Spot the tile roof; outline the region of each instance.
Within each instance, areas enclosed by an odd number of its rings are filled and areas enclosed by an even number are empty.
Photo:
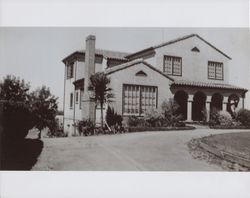
[[[142,59],[137,59],[130,61],[113,67],[106,69],[105,72],[107,74],[111,74],[118,71],[122,70],[137,64],[142,63],[150,68],[155,71],[159,73],[165,77],[173,81],[174,79],[170,77],[164,73],[157,69],[153,66],[146,62]]]
[[[228,84],[218,83],[214,83],[200,82],[196,81],[180,80],[174,80],[176,81],[172,82],[171,86],[190,86],[195,87],[212,88],[224,89],[237,90],[242,90],[246,91],[248,90],[237,86],[236,86]]]
[[[231,60],[231,57],[230,57],[210,43],[197,34],[188,34],[190,35],[185,35],[185,36],[174,39],[157,45],[149,47],[145,49],[138,51],[134,53],[132,53],[124,57],[128,58],[134,55],[139,54],[146,51],[162,47],[168,45],[184,40],[188,39],[192,37],[196,37],[198,38],[220,53],[226,57]]]
[[[128,59],[124,57],[130,53],[115,51],[100,49],[95,49],[95,53],[96,55],[100,55],[106,58],[114,59],[119,60],[128,61]],[[79,53],[81,54],[85,54],[85,50],[78,50],[74,52],[65,58],[64,57],[63,62],[67,60],[67,59],[75,54]]]

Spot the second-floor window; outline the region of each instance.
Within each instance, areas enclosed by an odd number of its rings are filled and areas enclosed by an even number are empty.
[[[78,99],[79,95],[78,97],[79,94],[77,90],[76,92],[76,104],[78,104]]]
[[[73,93],[70,93],[70,107],[72,110],[73,106]]]
[[[74,65],[75,64],[71,63],[67,65],[67,79],[73,78]]]
[[[223,80],[223,63],[220,62],[208,61],[208,79]]]
[[[167,56],[164,56],[164,60],[163,71],[164,72],[167,74],[171,75],[180,76],[182,75],[182,59],[181,57],[169,56],[165,55]]]

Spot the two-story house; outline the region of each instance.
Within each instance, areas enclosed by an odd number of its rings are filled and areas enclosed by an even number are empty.
[[[86,49],[72,53],[63,60],[65,67],[64,110],[64,130],[70,134],[78,133],[74,123],[83,119],[90,119],[97,122],[100,120],[100,110],[90,98],[91,92],[88,88],[90,84],[90,76],[96,72],[100,71],[104,71],[111,80],[110,86],[114,95],[114,102],[111,103],[116,112],[126,117],[131,115],[142,116],[147,109],[156,108],[160,108],[163,101],[173,98],[180,105],[180,112],[185,120],[190,121],[200,121],[202,118],[203,110],[207,109],[207,119],[209,119],[209,111],[214,108],[226,110],[230,112],[234,111],[235,107],[244,108],[244,98],[247,90],[230,84],[229,81],[229,67],[228,62],[232,59],[203,38],[196,34],[192,34],[177,39],[144,49],[134,53],[124,53],[120,52],[96,49],[95,44],[96,40],[95,36],[91,35],[86,38]]]

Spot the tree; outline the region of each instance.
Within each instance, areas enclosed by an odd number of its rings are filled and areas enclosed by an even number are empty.
[[[107,103],[111,102],[111,98],[113,98],[113,96],[111,92],[112,89],[107,86],[110,84],[110,78],[108,78],[104,72],[97,72],[90,77],[90,85],[93,89],[94,99],[97,105],[98,104],[99,104],[101,109],[101,126],[103,129],[103,107],[105,103]]]
[[[0,100],[4,103],[4,107],[3,114],[4,112],[3,121],[3,135],[8,138],[15,139],[20,139],[24,138],[27,134],[29,129],[31,129],[34,125],[32,118],[32,112],[30,104],[30,95],[29,93],[30,85],[23,80],[14,76],[7,75],[0,84]]]
[[[42,88],[39,88],[35,91],[31,93],[32,97],[32,105],[33,113],[35,121],[35,127],[39,130],[38,139],[41,139],[41,131],[48,126],[49,130],[55,130],[56,124],[56,119],[55,119],[57,112],[58,105],[57,104],[57,98],[53,95],[51,93],[48,87],[42,86]]]

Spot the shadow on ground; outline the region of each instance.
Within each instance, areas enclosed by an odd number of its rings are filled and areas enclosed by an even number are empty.
[[[37,159],[42,151],[43,147],[43,143],[41,140],[35,139],[26,139],[22,140],[13,140],[3,141],[2,145],[1,146],[1,160],[0,169],[3,170],[30,170],[37,161]]]

